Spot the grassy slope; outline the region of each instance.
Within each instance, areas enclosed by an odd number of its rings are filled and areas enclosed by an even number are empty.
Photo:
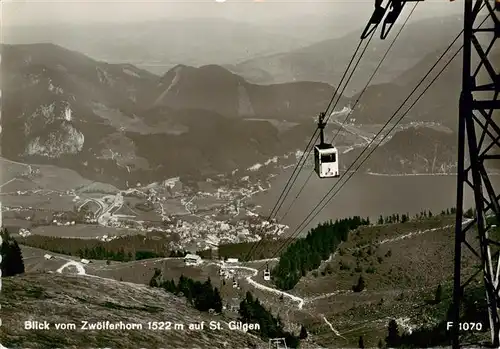
[[[201,330],[191,331],[187,330],[154,331],[146,329],[147,321],[168,321],[187,324],[214,320],[224,321],[225,318],[201,313],[186,305],[183,300],[156,289],[143,285],[124,283],[97,278],[41,273],[3,279],[2,300],[2,319],[3,325],[0,329],[0,341],[9,347],[45,347],[59,345],[69,349],[83,346],[123,348],[143,347],[186,347],[188,335],[190,347],[224,347],[224,343],[231,348],[243,346],[256,347],[266,347],[265,343],[242,332],[229,330],[224,322],[220,331]],[[126,323],[143,323],[145,328],[137,331],[84,331],[76,330],[32,331],[23,329],[23,321],[30,320],[54,322],[73,322],[77,324],[82,320],[93,321],[122,321]]]
[[[387,335],[387,323],[392,318],[407,321],[409,327],[425,324],[429,325],[445,319],[445,315],[451,298],[451,281],[453,277],[454,217],[436,217],[423,221],[367,227],[362,227],[352,234],[331,262],[327,263],[317,272],[317,278],[311,273],[299,283],[295,289],[295,293],[314,297],[326,293],[338,293],[330,297],[320,298],[306,303],[303,311],[316,315],[305,318],[319,344],[333,343],[336,347],[356,345],[360,335],[364,336],[365,346],[374,346]],[[443,302],[437,305],[430,303],[438,283],[444,286]],[[360,274],[366,281],[366,289],[360,293],[355,293],[350,289],[356,282]],[[468,251],[464,251],[464,260],[466,267],[466,274],[469,275],[476,261]],[[322,318],[323,314],[342,337],[335,335]],[[349,268],[341,269],[341,263]],[[383,244],[376,243],[386,240]]]
[[[241,290],[233,289],[231,279],[223,286],[218,276],[216,267],[207,263],[201,268],[185,268],[181,260],[148,260],[125,263],[115,262],[108,266],[100,262],[86,267],[88,273],[130,282],[147,283],[152,275],[155,267],[161,268],[166,277],[177,279],[181,273],[204,282],[209,275],[214,285],[220,287],[224,300],[230,303],[233,297],[242,297],[248,289],[288,324],[288,328],[298,331],[298,324],[305,324],[310,331],[311,340],[326,347],[357,347],[358,336],[363,335],[367,346],[375,346],[379,339],[386,337],[388,321],[392,318],[409,318],[410,325],[429,324],[443,319],[451,296],[450,283],[453,277],[453,232],[454,216],[440,217],[400,224],[391,224],[359,228],[357,232],[352,233],[348,241],[343,243],[331,262],[322,264],[315,277],[312,271],[290,292],[306,299],[303,310],[297,310],[297,303],[289,300],[280,301],[278,295],[256,289],[241,279]],[[449,297],[439,305],[428,304],[440,282],[444,288],[443,298]],[[352,293],[351,288],[361,273],[365,277],[367,289],[360,293]],[[464,250],[464,259],[469,266],[475,261],[468,252]],[[323,315],[342,336],[336,335],[324,320]],[[341,270],[340,263],[350,266],[350,270]],[[261,263],[247,263],[252,267],[259,268]],[[27,264],[35,263],[36,258],[27,260]],[[254,280],[264,283],[260,275]],[[355,271],[358,262],[362,272]],[[371,265],[373,273],[367,272]],[[241,271],[241,276],[250,274]],[[382,245],[376,243],[386,240]],[[471,239],[471,245],[476,243]]]

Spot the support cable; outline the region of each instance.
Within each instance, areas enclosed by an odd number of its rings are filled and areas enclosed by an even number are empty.
[[[344,126],[347,121],[353,112],[359,101],[365,92],[378,71],[390,51],[413,13],[419,3],[420,2],[416,2],[410,13],[401,27],[393,40],[379,63],[361,92],[358,97],[351,109],[342,123],[330,143],[333,144],[340,131]],[[291,203],[280,220],[284,220],[284,219],[288,214],[294,204],[300,196],[305,187],[309,181],[311,177],[314,172],[311,172],[308,177]]]
[[[325,205],[315,214],[311,217],[315,211],[337,186],[354,165],[369,148],[387,126],[421,85],[448,52],[456,41],[459,39],[463,31],[454,39],[438,59],[436,62],[429,70],[399,107],[393,114],[373,139],[366,145],[364,150],[362,151],[336,183],[320,201],[304,220],[298,226],[291,235],[282,245],[273,256],[274,257],[280,253],[283,249],[287,247],[290,243],[319,213],[326,205]],[[461,50],[463,46],[463,44],[453,56],[439,72],[436,76],[406,111],[398,120],[394,126],[389,130],[392,131],[403,118],[420,99],[446,68]],[[387,133],[382,139],[357,168],[352,172],[348,178],[334,194],[331,198],[327,200],[326,204],[328,204],[338,192],[375,150],[386,137],[390,133]],[[303,228],[304,222],[306,224]]]

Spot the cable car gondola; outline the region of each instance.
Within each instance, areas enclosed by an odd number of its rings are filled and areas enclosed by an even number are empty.
[[[266,270],[264,272],[264,280],[266,281],[270,281],[271,277],[270,272],[267,266],[266,265]]]
[[[331,144],[324,143],[324,128],[326,124],[324,120],[325,113],[321,113],[319,116],[318,128],[320,129],[320,144],[315,145],[314,149],[315,167],[315,171],[320,178],[332,178],[339,177],[339,168],[338,149]]]

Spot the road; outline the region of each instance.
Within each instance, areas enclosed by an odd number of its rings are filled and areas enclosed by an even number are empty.
[[[8,181],[0,185],[0,189],[1,188],[10,183],[18,179],[16,178],[18,177],[11,179]]]
[[[105,208],[105,204],[101,201],[97,199],[91,198],[86,198],[86,200],[78,207],[78,211],[85,205],[90,202],[94,202],[99,205],[99,209],[95,212],[96,215],[103,211]]]
[[[275,294],[279,296],[284,295],[282,296],[287,297],[298,303],[298,309],[302,309],[304,303],[304,299],[277,289],[263,285],[253,279],[254,277],[258,276],[258,270],[254,268],[243,266],[231,265],[227,265],[220,263],[215,263],[223,269],[235,269],[246,270],[250,271],[254,274],[245,278],[247,282],[256,288],[270,292]],[[256,262],[258,261],[253,261]]]
[[[342,129],[350,133],[363,139],[364,143],[361,145],[364,145],[372,140],[375,135],[373,133],[367,132],[353,125],[346,123],[344,123],[345,117],[349,113],[351,112],[351,109],[345,107],[340,111],[336,112],[332,112],[330,116],[333,123],[337,124]]]
[[[97,220],[98,224],[103,225],[105,226],[109,220],[112,216],[113,215],[111,211],[115,208],[118,210],[122,207],[123,203],[123,196],[121,191],[114,196],[107,196],[103,198],[104,201],[107,197],[108,198],[113,200],[110,205],[105,208],[99,216]]]
[[[335,292],[305,299],[291,294],[262,284],[253,279],[260,274],[259,273],[258,269],[246,266],[234,265],[228,265],[221,262],[210,262],[209,265],[212,264],[217,265],[223,269],[237,269],[249,271],[253,274],[245,277],[246,280],[249,284],[258,289],[273,293],[278,296],[282,295],[289,298],[297,303],[297,308],[302,311],[304,303],[310,303],[320,299],[327,298],[342,293],[350,293],[350,290],[338,290]],[[87,274],[85,270],[85,266],[80,262],[59,256],[54,256],[55,258],[59,258],[67,261],[64,265],[57,269],[56,273],[61,273],[66,268],[72,266],[76,267],[78,275],[82,275],[104,279],[115,280],[110,278],[105,278],[95,275]],[[452,227],[452,225],[448,225],[442,227],[416,231],[389,239],[385,239],[378,242],[378,244],[384,244],[409,238],[429,232]],[[343,338],[342,334],[335,329],[332,324],[323,314],[319,314],[323,320],[330,328],[333,333],[337,336]],[[465,225],[470,223],[473,219],[465,219],[462,224]],[[255,262],[262,262],[267,260],[261,261],[252,261]],[[358,248],[363,248],[367,246],[362,246]],[[170,258],[162,258],[161,260]],[[332,258],[332,260],[335,256],[335,253]]]

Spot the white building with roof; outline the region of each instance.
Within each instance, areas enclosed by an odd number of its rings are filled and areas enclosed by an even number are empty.
[[[184,261],[186,265],[198,265],[202,263],[202,261],[201,257],[195,254],[188,254],[184,257]]]

